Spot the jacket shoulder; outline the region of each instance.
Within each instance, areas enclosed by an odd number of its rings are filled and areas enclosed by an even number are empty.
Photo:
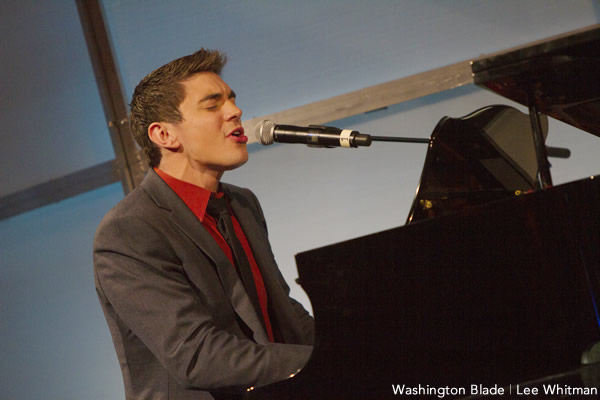
[[[100,237],[113,236],[115,232],[127,226],[135,226],[146,225],[148,228],[159,223],[162,220],[161,213],[169,212],[159,208],[152,198],[143,187],[138,187],[127,195],[105,214],[96,230],[94,241],[96,245]]]

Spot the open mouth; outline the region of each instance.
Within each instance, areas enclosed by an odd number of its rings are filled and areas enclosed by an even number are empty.
[[[228,137],[240,143],[246,143],[248,139],[244,134],[244,129],[243,127],[239,127],[229,133]]]
[[[237,129],[233,131],[228,135],[231,136],[237,137],[244,136],[244,131],[243,127],[238,127],[240,128],[235,128]]]

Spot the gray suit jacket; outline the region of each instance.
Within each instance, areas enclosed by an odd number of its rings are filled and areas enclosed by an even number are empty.
[[[141,185],[110,211],[101,222],[96,234],[94,246],[94,264],[96,289],[109,326],[123,375],[127,399],[212,399],[210,392],[239,391],[246,387],[266,384],[283,379],[303,366],[310,356],[313,337],[313,320],[299,303],[289,297],[289,290],[276,264],[268,241],[265,221],[257,199],[249,190],[222,184],[235,214],[246,235],[262,273],[273,315],[285,344],[268,342],[267,336],[235,270],[215,241],[185,204],[154,171],[150,171]],[[242,331],[243,324],[252,331],[253,341]]]

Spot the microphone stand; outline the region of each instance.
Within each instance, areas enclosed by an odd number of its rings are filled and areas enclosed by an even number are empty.
[[[374,136],[370,135],[371,141],[392,142],[415,143],[425,143],[429,144],[431,141],[430,139],[418,138],[399,137],[379,136]],[[546,146],[547,157],[568,159],[571,154],[570,150],[566,148]]]
[[[415,143],[430,143],[430,139],[418,138],[399,137],[379,136],[372,136],[371,134],[371,140],[373,141],[392,142]]]

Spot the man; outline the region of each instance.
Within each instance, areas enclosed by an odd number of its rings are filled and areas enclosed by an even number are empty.
[[[241,124],[241,111],[235,103],[235,94],[219,75],[226,60],[221,52],[202,49],[194,54],[175,60],[149,74],[136,87],[131,104],[131,127],[137,142],[149,157],[151,169],[141,184],[104,217],[95,235],[94,266],[97,292],[111,332],[123,375],[127,399],[211,399],[242,392],[247,387],[266,384],[286,378],[304,366],[310,356],[313,337],[313,321],[301,305],[289,297],[289,289],[277,267],[268,241],[265,220],[257,200],[251,191],[219,182],[224,172],[239,167],[247,161],[246,137]],[[225,204],[223,214],[211,214],[212,204]]]

